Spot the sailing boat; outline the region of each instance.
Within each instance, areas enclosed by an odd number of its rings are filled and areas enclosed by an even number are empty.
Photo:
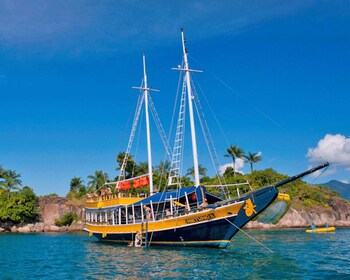
[[[278,197],[279,187],[328,166],[328,162],[272,185],[231,198],[223,199],[207,191],[205,186],[200,184],[198,158],[193,106],[192,102],[194,98],[192,91],[191,72],[200,72],[189,68],[187,53],[183,29],[181,30],[183,61],[183,66],[175,69],[184,73],[183,96],[180,107],[168,185],[177,185],[178,189],[159,192],[155,191],[153,185],[151,144],[148,108],[150,100],[149,92],[154,90],[148,87],[146,71],[145,57],[143,54],[143,85],[137,88],[142,92],[134,118],[134,123],[130,137],[128,147],[122,164],[119,178],[117,182],[107,183],[115,186],[117,192],[113,194],[108,187],[101,191],[101,195],[88,197],[86,203],[86,220],[85,231],[101,241],[108,242],[126,243],[135,246],[166,245],[189,246],[204,246],[220,248],[226,248],[233,237],[243,226],[269,206]],[[145,105],[145,115],[147,135],[148,165],[148,174],[132,178],[126,178],[125,171],[132,141],[135,134],[136,126],[143,104]],[[183,141],[184,110],[186,99],[187,95],[187,104],[189,112],[191,132],[194,173],[194,186],[182,187],[180,180],[180,170],[181,148],[179,144]],[[149,186],[149,196],[132,195],[128,192],[132,187],[136,188]]]

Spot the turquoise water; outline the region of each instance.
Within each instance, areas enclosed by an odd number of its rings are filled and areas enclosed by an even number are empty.
[[[290,229],[286,230],[250,230],[246,232],[272,250],[272,253],[241,233],[235,236],[229,247],[225,249],[151,247],[147,249],[141,248],[130,248],[126,246],[100,243],[83,233],[73,234],[69,233],[13,234],[0,234],[0,279],[176,279],[305,279],[350,279],[350,229],[337,229],[336,233],[316,234],[309,234],[300,229]]]

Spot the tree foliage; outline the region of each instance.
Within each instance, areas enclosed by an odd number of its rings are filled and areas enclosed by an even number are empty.
[[[253,163],[256,163],[262,160],[262,157],[258,154],[260,153],[254,153],[248,152],[248,154],[245,154],[244,157],[246,159],[245,162],[248,163],[249,163],[251,171],[252,173],[253,171]]]
[[[79,177],[75,177],[71,179],[70,186],[70,190],[68,194],[67,195],[68,198],[75,198],[79,199],[83,197],[86,193],[87,192],[86,187],[83,183],[83,180]]]
[[[200,164],[199,163],[198,169],[199,175],[204,176],[207,174],[207,169]],[[186,175],[186,176],[191,175],[192,179],[193,177],[194,179],[195,175],[194,167],[192,167],[188,169]]]
[[[1,167],[0,171],[1,175],[0,188],[6,192],[9,199],[10,195],[10,194],[12,190],[17,190],[21,189],[18,187],[23,184],[20,178],[22,176],[14,170],[5,170]]]
[[[57,220],[55,220],[55,225],[60,227],[65,226],[70,226],[74,221],[78,221],[79,219],[79,218],[75,213],[71,212],[66,212],[61,219]]]
[[[26,186],[21,190],[14,192],[12,192],[9,198],[6,192],[0,194],[0,222],[7,222],[17,224],[29,223],[37,221],[38,217],[38,198],[30,187]]]
[[[97,171],[96,170],[94,175],[89,175],[87,178],[91,180],[88,182],[89,189],[88,192],[93,192],[99,190],[105,183],[109,181],[109,177],[107,173],[106,173],[101,170]]]
[[[233,171],[234,177],[236,174],[236,167],[235,169],[236,162],[236,158],[242,158],[244,155],[244,150],[238,146],[230,145],[227,149],[227,154],[223,155],[226,157],[230,157],[232,158],[233,166]]]
[[[136,164],[132,156],[132,155],[129,154],[127,158],[127,160],[125,168],[125,176],[126,178],[130,178],[133,176],[134,172],[135,164]],[[117,163],[120,165],[116,168],[117,172],[119,170],[121,170],[122,166],[126,153],[127,152],[119,152],[117,158]]]

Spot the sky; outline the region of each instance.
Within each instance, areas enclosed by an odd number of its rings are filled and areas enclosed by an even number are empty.
[[[230,144],[239,146],[246,152],[259,152],[263,160],[253,167],[257,169],[272,168],[281,173],[291,175],[301,172],[327,159],[332,165],[323,173],[308,177],[307,182],[320,183],[333,179],[350,182],[350,82],[350,5],[348,1],[210,1],[121,1],[103,1],[0,0],[0,164],[6,169],[13,169],[21,174],[23,185],[31,186],[38,195],[53,193],[64,195],[69,191],[70,179],[80,177],[87,183],[87,176],[101,169],[114,178],[118,173],[116,159],[118,152],[126,150],[138,93],[131,87],[140,85],[142,78],[142,53],[146,53],[148,85],[161,91],[151,95],[165,131],[169,132],[178,82],[178,72],[169,70],[182,62],[180,27],[184,28],[191,68],[204,71],[193,75],[220,162],[222,166],[231,165],[230,159],[223,156]],[[214,175],[200,130],[197,124],[199,163],[208,169],[209,176]],[[132,153],[137,161],[146,161],[146,151],[143,139],[144,124],[136,138]],[[164,150],[156,133],[152,140],[154,166],[164,159]],[[185,171],[192,166],[190,143],[185,144]],[[244,173],[250,173],[248,165],[238,159],[237,168]],[[155,131],[155,125],[151,121],[151,130]]]

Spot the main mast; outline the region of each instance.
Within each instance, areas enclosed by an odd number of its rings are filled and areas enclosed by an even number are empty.
[[[184,67],[185,75],[187,90],[189,107],[190,123],[191,131],[192,147],[193,157],[195,186],[200,186],[199,171],[198,156],[197,147],[196,136],[194,119],[193,106],[192,101],[194,97],[192,94],[191,82],[190,77],[190,72],[199,72],[201,71],[191,70],[189,68],[187,54],[187,50],[185,46],[185,42],[184,33],[183,29],[181,29],[182,43],[183,51]]]

